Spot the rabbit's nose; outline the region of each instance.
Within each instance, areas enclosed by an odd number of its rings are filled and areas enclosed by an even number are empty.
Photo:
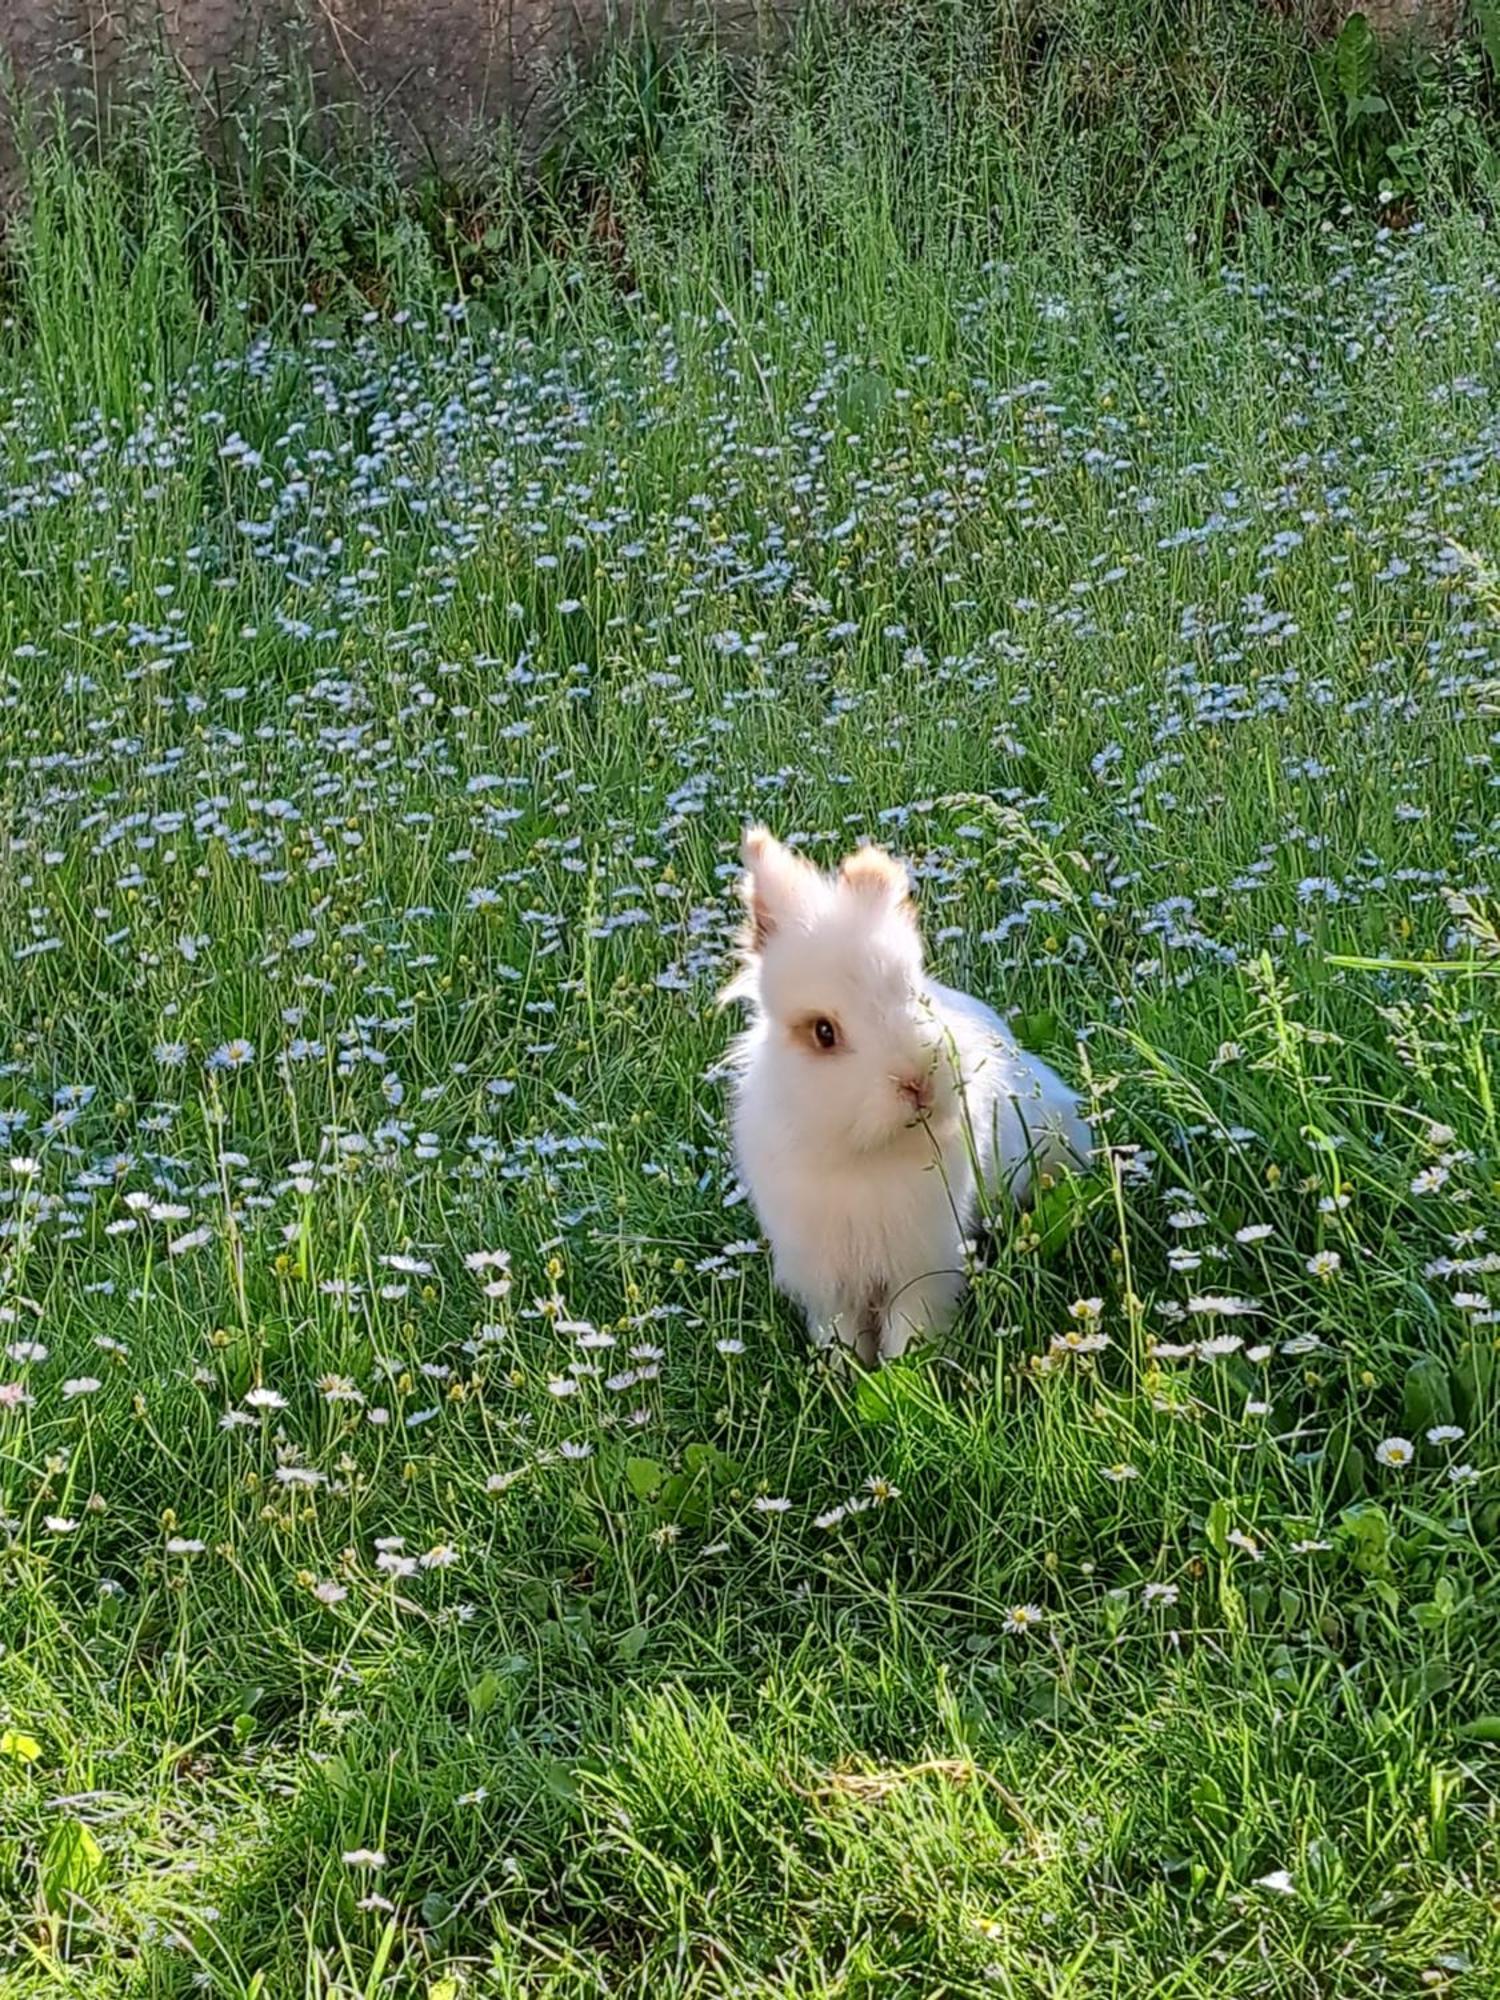
[[[933,1101],[933,1086],[930,1074],[908,1076],[898,1080],[898,1090],[912,1105],[917,1112],[922,1113],[931,1110]]]

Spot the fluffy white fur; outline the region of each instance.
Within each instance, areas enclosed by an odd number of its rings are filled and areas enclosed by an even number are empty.
[[[817,1342],[845,1341],[867,1362],[900,1354],[913,1336],[941,1333],[954,1313],[964,1286],[964,1241],[975,1221],[981,1185],[1023,1201],[1039,1175],[1079,1168],[1089,1159],[1092,1138],[1077,1097],[1045,1064],[1020,1049],[992,1009],[929,978],[904,868],[880,848],[863,848],[827,876],[756,826],[744,838],[746,925],[742,968],[725,995],[749,1003],[750,1023],[733,1047],[733,1136],[737,1165],[772,1249],[777,1283],[802,1306]],[[817,1022],[833,1023],[838,1046],[826,1051],[817,1043]]]

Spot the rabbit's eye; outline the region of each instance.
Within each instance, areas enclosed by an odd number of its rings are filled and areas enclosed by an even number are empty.
[[[817,1017],[813,1023],[813,1036],[818,1047],[825,1050],[831,1050],[837,1045],[838,1035],[834,1023],[826,1017]]]

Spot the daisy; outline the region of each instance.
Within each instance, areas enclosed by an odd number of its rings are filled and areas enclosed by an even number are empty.
[[[235,1071],[243,1068],[254,1059],[255,1051],[254,1044],[243,1038],[234,1038],[215,1049],[208,1059],[208,1068],[220,1071]]]

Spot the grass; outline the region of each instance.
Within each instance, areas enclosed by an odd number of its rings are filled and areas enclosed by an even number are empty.
[[[0,1458],[0,1994],[63,1996],[1035,1996],[1485,1995],[1497,1989],[1496,990],[1496,291],[1484,214],[1436,200],[1418,227],[1266,216],[1179,181],[1121,248],[1058,187],[1056,151],[929,91],[921,67],[887,51],[828,100],[769,85],[737,122],[690,104],[664,132],[650,184],[616,183],[617,240],[564,261],[535,243],[464,308],[426,237],[400,236],[400,283],[297,294],[236,251],[236,210],[167,121],[137,182],[40,147],[0,359],[4,795]],[[1001,1229],[950,1346],[865,1379],[817,1362],[772,1287],[726,1153],[718,1064],[738,827],[753,814],[827,858],[869,833],[910,857],[938,971],[987,996],[1094,1097],[1113,1165],[1065,1203]]]

